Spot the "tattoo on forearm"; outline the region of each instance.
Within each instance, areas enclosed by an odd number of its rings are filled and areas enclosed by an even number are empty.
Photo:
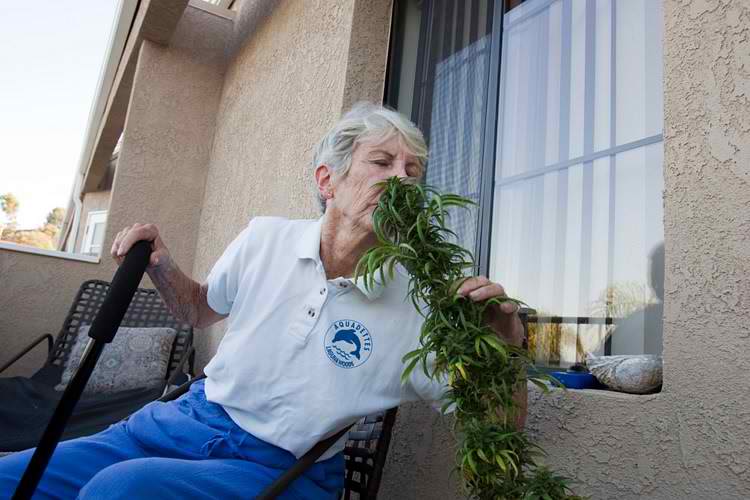
[[[165,263],[149,270],[149,275],[167,306],[175,317],[192,325],[198,325],[200,318],[199,300],[201,292],[200,285],[184,274],[172,259],[168,259]]]

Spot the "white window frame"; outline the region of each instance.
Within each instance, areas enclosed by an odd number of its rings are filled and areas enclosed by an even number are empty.
[[[94,228],[97,224],[103,224],[103,230],[106,230],[107,215],[108,211],[104,210],[102,211],[92,211],[87,214],[87,219],[86,226],[81,248],[81,253],[89,255],[100,255],[101,251],[101,245],[94,245],[93,238],[95,233]],[[97,250],[94,249],[98,246]]]

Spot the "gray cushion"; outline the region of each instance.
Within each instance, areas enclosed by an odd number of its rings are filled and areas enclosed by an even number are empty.
[[[142,328],[120,327],[113,341],[105,346],[94,370],[84,390],[83,395],[97,395],[110,394],[129,389],[144,388],[161,388],[165,382],[171,350],[177,332],[170,328]],[[64,390],[74,374],[76,370],[89,339],[88,334],[90,325],[82,325],[79,329],[78,335],[72,348],[68,363],[63,372],[60,383],[54,388],[60,391]]]

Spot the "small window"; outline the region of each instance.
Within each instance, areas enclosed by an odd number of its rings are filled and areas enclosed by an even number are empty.
[[[107,211],[93,211],[88,214],[86,226],[81,253],[91,255],[100,255],[102,247],[106,225]]]

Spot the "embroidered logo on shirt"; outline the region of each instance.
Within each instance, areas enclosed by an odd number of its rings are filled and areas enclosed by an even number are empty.
[[[351,320],[337,320],[328,329],[324,338],[324,348],[327,355],[333,363],[342,368],[355,368],[365,363],[369,358],[372,351],[372,341],[370,333],[364,325],[357,321]]]

